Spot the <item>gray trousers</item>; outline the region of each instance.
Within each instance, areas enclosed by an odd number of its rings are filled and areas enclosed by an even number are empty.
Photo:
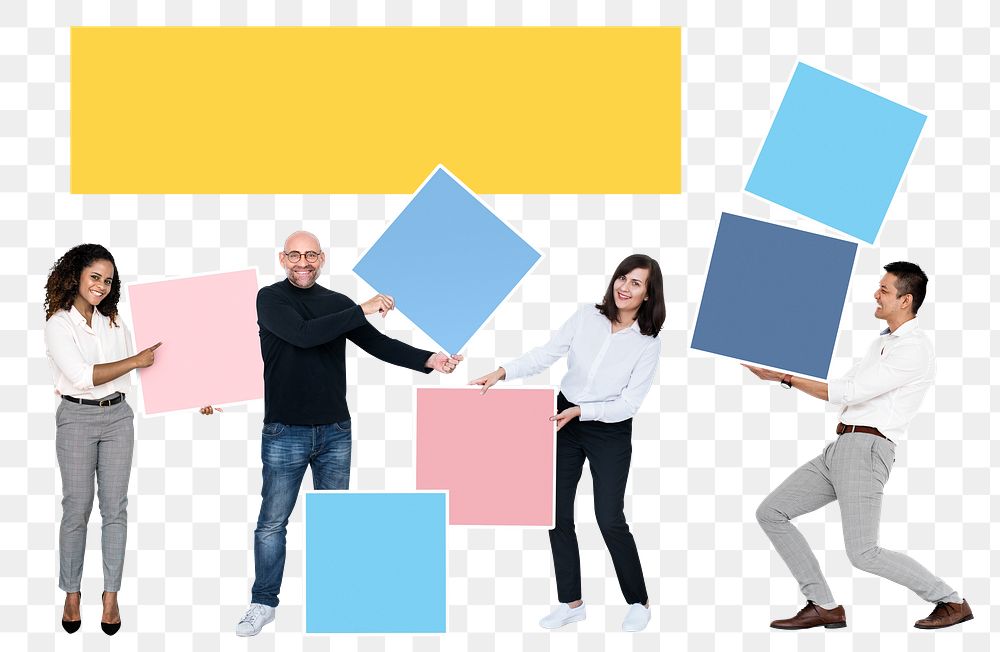
[[[957,597],[952,588],[908,556],[879,547],[878,540],[883,489],[895,459],[895,444],[883,438],[863,433],[847,433],[828,444],[821,455],[796,470],[762,502],[756,513],[757,520],[798,582],[805,597],[819,604],[834,603],[834,598],[815,557],[803,536],[790,520],[837,500],[840,506],[846,551],[850,561],[857,568],[880,576],[907,587],[929,603]]]
[[[81,405],[61,400],[56,411],[56,447],[62,482],[63,495],[59,542],[60,561],[59,586],[65,592],[79,592],[86,546],[87,526],[94,500],[94,481],[96,473],[99,507],[102,518],[102,553],[105,591],[114,592],[120,589],[126,544],[127,496],[133,449],[133,413],[126,401],[107,407]]]

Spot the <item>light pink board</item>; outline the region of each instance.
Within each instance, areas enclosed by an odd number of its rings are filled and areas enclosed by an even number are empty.
[[[479,388],[417,388],[416,393],[416,484],[418,490],[449,489],[449,523],[455,525],[484,525],[553,526],[555,426],[549,419],[555,412],[555,389],[492,389],[482,396]]]
[[[140,371],[144,413],[152,414],[263,398],[263,364],[261,356],[255,303],[258,288],[255,269],[128,285],[127,292],[131,308],[137,352],[158,342],[164,343],[156,351],[154,365]]]

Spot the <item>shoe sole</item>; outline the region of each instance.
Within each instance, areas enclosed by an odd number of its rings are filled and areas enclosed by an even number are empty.
[[[622,631],[631,633],[643,631],[647,627],[649,623],[648,622],[640,627],[634,628],[627,628],[624,626],[622,627]]]
[[[770,628],[785,631],[797,631],[819,627],[823,627],[827,629],[838,629],[847,627],[846,621],[840,621],[842,622],[837,622],[825,624],[820,624],[805,626],[777,626],[772,624]]]
[[[551,626],[539,623],[542,628],[550,630],[558,629],[567,625],[577,622],[585,620],[586,616],[584,615],[570,617],[559,624]]]
[[[919,629],[928,630],[942,629],[963,623],[973,619],[975,617],[971,614],[953,623],[947,625],[937,626],[930,626],[915,624],[914,627]]]

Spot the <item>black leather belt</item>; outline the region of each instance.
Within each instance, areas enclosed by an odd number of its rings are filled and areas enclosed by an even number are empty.
[[[91,399],[83,399],[66,395],[62,395],[63,399],[77,404],[104,407],[112,406],[122,402],[125,398],[125,394],[120,392],[115,397],[108,399],[95,400]]]
[[[854,432],[869,434],[880,437],[884,439],[889,439],[876,428],[865,426],[860,426],[846,425],[842,423],[838,423],[836,431],[838,435]]]

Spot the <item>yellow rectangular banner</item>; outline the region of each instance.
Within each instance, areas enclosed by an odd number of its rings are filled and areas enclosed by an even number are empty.
[[[681,192],[680,28],[676,27],[317,27],[78,27],[71,29],[71,191],[75,193],[302,193],[412,193],[438,163],[446,166],[478,194],[637,193],[665,194]]]

